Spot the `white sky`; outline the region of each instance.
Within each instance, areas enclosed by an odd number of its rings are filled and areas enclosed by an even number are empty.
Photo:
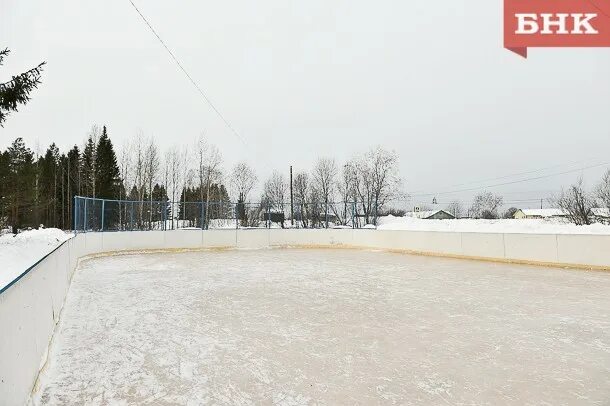
[[[581,163],[489,183],[498,183],[610,161],[610,49],[532,49],[528,61],[502,49],[502,1],[479,0],[446,2],[414,1],[309,0],[305,1],[185,1],[133,0],[208,95],[246,141],[245,146],[224,125],[182,74],[127,0],[89,1],[0,0],[0,46],[13,50],[0,72],[0,82],[45,60],[48,64],[41,86],[27,106],[10,115],[0,133],[0,147],[4,148],[17,137],[23,137],[31,148],[38,141],[43,149],[53,141],[63,149],[83,142],[92,124],[107,124],[111,138],[117,146],[140,130],[155,137],[163,148],[176,144],[191,144],[202,132],[222,150],[227,170],[238,160],[247,159],[264,179],[272,168],[308,169],[319,155],[335,156],[339,163],[377,143],[399,152],[406,191],[438,192],[482,185],[447,186],[574,162]],[[543,198],[576,179],[578,172],[531,182],[489,189],[505,195],[505,200]],[[605,168],[582,171],[589,186],[595,184]],[[473,191],[439,196],[440,203],[459,197],[467,202]],[[413,198],[417,202],[431,203],[431,196]]]

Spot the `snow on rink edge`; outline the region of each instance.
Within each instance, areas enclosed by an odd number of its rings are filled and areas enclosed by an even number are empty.
[[[378,218],[378,230],[430,231],[449,232],[511,233],[544,234],[557,234],[610,235],[610,225],[596,223],[586,226],[578,226],[561,219],[496,219],[492,220],[476,219],[429,220],[410,217],[397,217],[390,215]]]
[[[10,234],[0,235],[0,291],[9,284],[44,257],[64,242],[74,236],[61,230],[53,228],[43,229],[25,231],[16,235]]]

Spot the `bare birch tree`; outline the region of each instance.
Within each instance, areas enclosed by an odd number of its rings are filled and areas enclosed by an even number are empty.
[[[258,179],[254,169],[249,166],[246,162],[239,162],[234,167],[231,173],[231,187],[237,199],[246,203],[248,200],[249,195],[256,185]]]
[[[300,219],[303,228],[309,228],[309,211],[307,205],[310,194],[310,184],[308,172],[299,172],[294,175],[293,183],[294,203],[297,208],[297,219]]]
[[[166,179],[165,184],[167,192],[171,199],[171,229],[175,228],[174,224],[176,217],[177,207],[176,202],[180,199],[181,188],[183,187],[183,183],[182,179],[184,174],[183,167],[185,163],[182,154],[177,146],[172,146],[166,151],[165,158],[165,169]]]
[[[158,148],[153,137],[151,137],[147,143],[145,151],[145,175],[147,186],[147,191],[149,198],[150,207],[149,218],[149,228],[152,228],[153,222],[153,186],[159,174],[160,164],[160,158]]]
[[[196,150],[198,165],[198,173],[201,201],[203,205],[205,199],[205,220],[204,227],[207,227],[209,219],[210,187],[214,182],[218,182],[222,174],[220,169],[222,162],[222,157],[218,149],[215,145],[210,144],[201,136],[196,143],[195,152]]]
[[[446,210],[456,218],[460,218],[462,216],[463,212],[463,208],[462,203],[458,200],[453,200],[447,205]]]
[[[366,223],[375,223],[378,211],[382,210],[386,204],[401,195],[400,189],[401,181],[398,171],[398,157],[396,153],[392,151],[388,151],[380,147],[375,147],[362,156],[357,157],[348,162],[347,167],[351,172],[353,190],[358,202],[358,208],[362,210],[364,218]]]
[[[349,163],[344,165],[339,178],[336,183],[336,190],[339,201],[336,205],[332,205],[334,213],[341,225],[347,225],[350,220],[349,216],[350,212],[353,216],[354,207],[353,206],[356,198],[354,188],[354,171]]]
[[[471,206],[470,211],[470,217],[477,218],[491,219],[495,219],[499,217],[498,213],[498,209],[502,206],[503,202],[503,198],[490,192],[483,192],[477,195],[476,195]]]
[[[577,225],[588,225],[592,223],[592,209],[594,205],[594,201],[585,190],[583,183],[583,179],[579,178],[577,182],[569,187],[567,191],[563,190],[557,201],[557,204],[567,216],[569,220]]]
[[[146,170],[146,144],[142,132],[138,131],[132,142],[133,156],[133,189],[135,190],[136,196],[131,196],[138,201],[138,208],[137,216],[138,226],[142,227],[143,223],[144,200],[146,189],[146,181],[147,177]]]
[[[604,175],[600,183],[597,187],[596,192],[597,197],[599,200],[602,207],[608,210],[610,216],[610,169]]]
[[[318,191],[324,205],[324,217],[325,225],[328,229],[328,206],[332,196],[338,171],[336,163],[334,159],[326,158],[320,158],[316,163],[313,170],[314,186]]]
[[[273,210],[281,210],[283,213],[283,205],[286,200],[286,196],[288,189],[288,184],[283,174],[278,171],[274,171],[264,184],[263,193],[263,201],[267,203]]]
[[[120,176],[123,182],[123,186],[119,192],[119,200],[126,200],[128,194],[130,190],[133,181],[133,177],[131,172],[132,166],[132,150],[130,141],[126,140],[122,146],[119,155],[119,166]],[[119,205],[119,223],[124,229],[126,225],[126,209],[127,205],[120,202]]]

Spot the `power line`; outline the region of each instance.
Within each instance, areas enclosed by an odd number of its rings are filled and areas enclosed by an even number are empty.
[[[145,17],[134,3],[132,0],[129,0],[130,3],[156,37],[188,79],[195,87],[207,103],[236,137],[240,139],[245,144],[247,144],[245,140],[234,128],[215,106],[202,89],[196,82],[184,67],[172,51]]]
[[[566,171],[551,174],[523,179],[514,181],[506,182],[479,187],[462,189],[455,190],[451,191],[447,191],[435,193],[417,194],[412,194],[411,197],[416,197],[434,196],[464,192],[482,190],[489,188],[521,183],[536,180],[572,173],[594,168],[603,166],[610,165],[610,161],[605,163],[603,163]]]
[[[534,173],[546,171],[546,170],[579,164],[590,161],[591,159],[582,160],[559,164],[537,169],[522,172],[514,173],[498,177],[495,177],[460,183],[442,186],[439,188],[449,188],[470,185],[487,182],[511,178],[517,176],[533,174]],[[425,192],[425,190],[419,190],[412,193],[421,193]]]

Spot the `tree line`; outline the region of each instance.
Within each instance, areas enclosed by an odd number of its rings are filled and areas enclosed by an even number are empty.
[[[35,227],[41,224],[65,229],[71,227],[73,211],[73,198],[77,195],[84,195],[115,198],[123,186],[120,177],[113,145],[108,135],[106,127],[101,128],[95,127],[83,147],[75,146],[67,152],[61,153],[55,143],[51,144],[43,154],[36,153],[26,146],[22,138],[18,138],[5,150],[0,153],[0,225],[16,228]]]
[[[83,144],[62,152],[54,142],[42,153],[30,149],[20,137],[0,153],[0,226],[18,229],[41,226],[68,229],[72,227],[75,209],[83,211],[83,207],[74,207],[74,196],[139,202],[131,205],[115,202],[111,212],[106,213],[106,223],[123,229],[128,222],[135,222],[138,228],[153,227],[154,220],[167,219],[170,227],[205,226],[213,219],[236,217],[242,226],[256,226],[273,212],[304,227],[324,226],[330,223],[348,225],[356,219],[364,224],[373,223],[391,201],[401,196],[397,154],[378,146],[339,165],[333,158],[319,158],[311,170],[296,170],[290,184],[290,172],[274,171],[260,186],[256,171],[246,162],[239,162],[228,170],[224,170],[222,154],[217,147],[201,136],[190,145],[174,145],[162,153],[154,138],[140,133],[127,140],[118,149],[112,142],[107,127],[94,125]],[[92,203],[85,214],[92,222],[100,221],[101,213]],[[261,195],[253,195],[256,189]]]

